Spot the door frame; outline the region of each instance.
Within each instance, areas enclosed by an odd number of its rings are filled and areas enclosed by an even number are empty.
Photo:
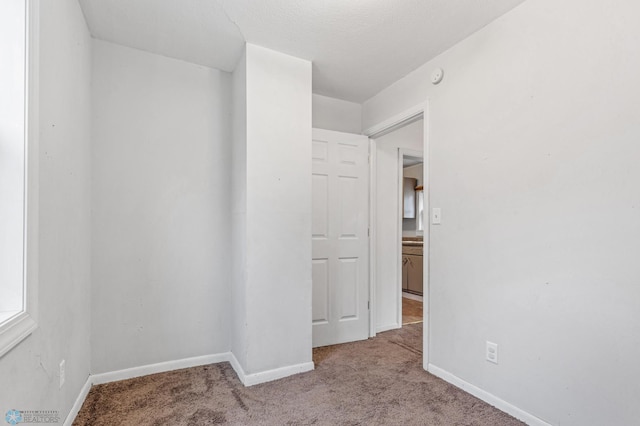
[[[423,298],[423,369],[428,370],[429,361],[430,311],[431,298],[430,293],[430,251],[431,217],[430,183],[431,181],[429,123],[429,116],[428,99],[424,102],[414,106],[390,118],[363,130],[363,134],[370,139],[370,237],[369,241],[370,247],[369,267],[370,271],[370,299],[371,303],[370,316],[370,337],[376,337],[376,300],[375,293],[377,278],[375,273],[376,221],[375,212],[377,184],[375,179],[376,173],[376,144],[374,138],[378,138],[399,128],[422,118],[423,122],[424,146],[423,152],[424,180],[424,213],[425,211],[423,238],[423,285],[424,289]],[[398,242],[400,262],[398,266],[400,276],[398,286],[400,294],[402,290],[401,279],[401,256],[402,256],[401,238]],[[400,222],[400,236],[401,234],[401,219]],[[401,307],[397,310],[401,314]]]
[[[375,206],[377,205],[376,178],[376,164],[377,160],[376,141],[369,136],[365,134],[369,139],[369,243],[369,335],[370,339],[376,336],[376,270],[375,264],[376,248],[376,217]]]

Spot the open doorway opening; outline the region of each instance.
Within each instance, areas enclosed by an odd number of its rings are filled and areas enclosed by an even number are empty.
[[[411,297],[420,295],[403,292],[403,281],[402,277],[403,265],[402,247],[403,235],[418,239],[417,226],[424,227],[420,220],[420,215],[415,215],[415,209],[425,208],[426,204],[420,205],[413,203],[413,218],[404,218],[404,157],[407,156],[407,167],[415,166],[423,161],[424,133],[424,120],[421,114],[410,120],[398,123],[388,130],[371,136],[375,152],[374,159],[374,189],[372,193],[372,210],[375,217],[372,221],[375,227],[372,246],[376,252],[372,255],[372,273],[375,290],[375,328],[378,333],[402,327],[403,297],[405,293]],[[416,180],[413,186],[407,186],[416,201],[416,194],[426,202],[425,196],[415,192],[421,168],[413,167],[412,171]],[[420,183],[424,182],[421,175]]]
[[[401,230],[400,236],[401,244],[401,303],[400,307],[401,313],[401,326],[423,323],[423,303],[424,287],[423,283],[424,225],[424,173],[423,156],[416,152],[408,153],[401,149],[399,153],[399,159],[402,163],[402,170],[399,179],[402,185],[401,216],[400,222]]]

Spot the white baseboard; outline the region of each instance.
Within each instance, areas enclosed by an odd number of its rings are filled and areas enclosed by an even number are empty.
[[[293,375],[314,370],[315,367],[313,362],[303,363],[279,368],[256,373],[248,374],[245,372],[233,353],[231,353],[229,361],[241,382],[246,386],[251,386],[272,381]]]
[[[535,426],[551,426],[550,424],[535,416],[513,405],[482,389],[432,364],[428,364],[428,371],[432,374],[476,397],[489,404],[524,422],[528,425]]]
[[[407,298],[408,299],[420,302],[422,302],[424,301],[423,296],[417,295],[411,293],[405,292],[403,292],[402,295],[403,298]]]
[[[283,367],[262,372],[245,375],[245,381],[242,383],[246,386],[250,386],[275,380],[297,374],[314,370],[315,367],[313,362],[308,362],[295,365]]]
[[[401,328],[401,326],[396,323],[392,323],[394,324],[382,325],[384,326],[379,326],[376,328],[376,332],[379,333],[387,331]]]
[[[86,381],[81,390],[63,424],[65,426],[71,426],[80,410],[89,392],[92,385],[91,380],[91,376],[89,376]]]
[[[240,363],[232,352],[229,353],[230,357],[229,361],[236,374],[241,382],[244,384],[245,382],[246,375]]]
[[[91,375],[91,383],[95,385],[134,378],[147,375],[198,366],[229,361],[230,359],[230,352],[194,357],[171,361],[164,362],[136,367],[104,373]]]

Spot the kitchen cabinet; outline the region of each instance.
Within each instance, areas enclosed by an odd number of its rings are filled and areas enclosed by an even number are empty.
[[[423,293],[423,255],[407,254],[403,254],[402,259],[402,289],[411,293],[422,295]]]
[[[417,179],[411,178],[404,178],[403,189],[403,218],[416,219],[416,195],[415,188],[417,183]]]
[[[407,290],[413,293],[423,294],[423,256],[411,255],[407,255],[408,260],[407,265]]]
[[[402,257],[402,287],[403,291],[409,290],[408,289],[408,273],[407,269],[408,267],[408,256],[404,255]]]

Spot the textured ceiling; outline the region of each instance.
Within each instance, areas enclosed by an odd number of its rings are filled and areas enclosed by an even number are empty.
[[[94,37],[127,46],[231,72],[240,56],[244,41],[313,61],[313,88],[315,93],[356,102],[362,102],[519,4],[525,0],[239,0],[80,0],[90,31]]]

